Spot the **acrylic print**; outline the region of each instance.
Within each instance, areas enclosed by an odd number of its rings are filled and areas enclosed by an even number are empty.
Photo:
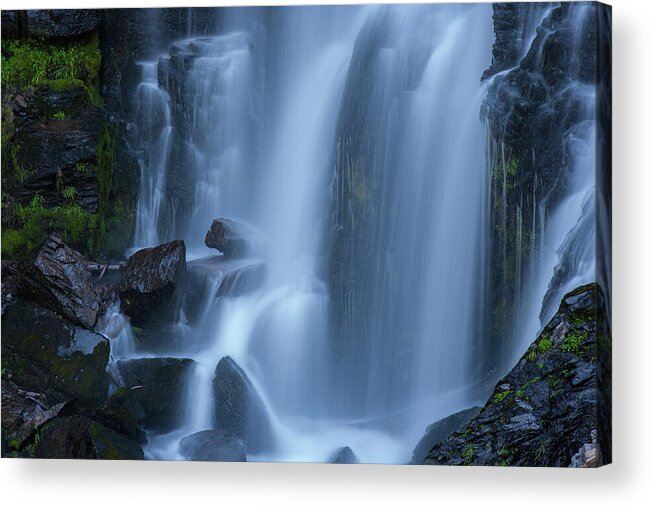
[[[3,457],[577,467],[595,467],[611,462],[610,273],[610,8],[594,2],[520,3],[2,11],[2,453]]]

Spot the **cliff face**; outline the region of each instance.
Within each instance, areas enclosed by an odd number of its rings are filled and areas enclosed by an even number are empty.
[[[604,59],[609,59],[609,36],[603,32],[610,8],[593,3],[526,4],[494,4],[493,13],[495,38],[492,63],[482,77],[489,85],[482,112],[489,132],[490,209],[490,270],[488,289],[492,310],[485,325],[491,336],[478,352],[478,359],[490,357],[483,368],[487,372],[498,373],[508,367],[509,355],[525,324],[521,319],[535,284],[542,282],[541,267],[545,252],[559,247],[549,243],[550,224],[560,205],[577,191],[576,178],[584,169],[581,165],[594,145],[594,132],[604,128],[595,112],[605,98],[598,93],[603,80]],[[577,265],[593,254],[595,213],[594,192],[586,198],[581,216],[573,232],[560,247],[561,261],[555,270],[541,308],[528,308],[540,312],[541,323],[549,320],[561,296],[568,290]],[[584,178],[594,178],[600,184],[601,176],[596,176],[593,162]]]
[[[610,404],[609,393],[598,390],[599,378],[610,377],[609,351],[610,347],[610,332],[606,325],[604,296],[598,285],[592,284],[578,288],[564,297],[556,314],[513,369],[497,383],[491,396],[478,415],[466,425],[430,450],[424,464],[524,466],[596,466],[610,462],[610,428],[606,426],[610,416]]]
[[[3,208],[2,255],[4,259],[30,257],[53,229],[60,231],[65,241],[93,258],[115,258],[122,255],[130,240],[138,189],[139,167],[126,146],[122,119],[112,111],[102,92],[102,27],[104,11],[84,10],[45,10],[41,11],[4,11],[2,15],[3,30],[2,51],[2,204]]]

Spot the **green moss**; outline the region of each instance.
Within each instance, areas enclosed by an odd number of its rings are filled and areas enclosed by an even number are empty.
[[[476,447],[472,444],[468,444],[464,449],[462,452],[462,456],[464,459],[464,465],[468,465],[472,464],[476,451]]]
[[[550,350],[551,349],[553,344],[551,339],[547,337],[543,337],[538,344],[538,350],[540,353],[544,353]]]
[[[525,398],[524,394],[527,388],[531,385],[539,381],[540,381],[540,377],[537,376],[526,383],[521,388],[516,391],[516,397],[520,399]]]
[[[64,120],[68,118],[68,116],[65,111],[58,111],[53,114],[53,118],[57,120]]]
[[[509,175],[514,176],[518,173],[519,163],[518,159],[514,158],[510,160],[509,161],[506,167],[506,171]]]
[[[511,391],[510,389],[506,389],[494,395],[493,400],[494,403],[497,404],[501,402],[509,395]]]
[[[39,84],[40,86],[49,88],[52,91],[58,93],[69,91],[79,88],[85,88],[85,83],[80,79],[51,79],[45,80]]]
[[[97,215],[86,212],[73,202],[52,208],[45,208],[43,197],[36,195],[27,207],[16,205],[13,210],[14,222],[13,227],[3,227],[1,251],[3,258],[16,259],[28,259],[35,253],[50,232],[59,230],[64,241],[74,248],[93,254],[97,247],[98,219]]]
[[[583,341],[587,336],[587,331],[580,332],[571,332],[566,335],[560,349],[564,352],[576,354],[579,352],[581,345]]]
[[[2,84],[4,89],[23,90],[29,87],[52,86],[61,90],[66,89],[77,84],[82,84],[88,93],[92,103],[101,104],[98,87],[101,58],[97,35],[82,40],[68,41],[55,43],[31,38],[25,39],[2,41]]]

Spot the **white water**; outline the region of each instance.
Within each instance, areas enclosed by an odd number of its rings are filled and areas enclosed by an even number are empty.
[[[488,82],[482,87],[479,78],[489,64],[492,33],[490,5],[456,6],[427,6],[286,8],[264,17],[256,10],[231,11],[217,36],[177,41],[172,52],[196,56],[181,78],[188,88],[171,97],[157,78],[156,62],[142,62],[143,81],[138,90],[138,134],[142,172],[135,249],[178,237],[187,241],[189,259],[217,253],[203,247],[203,237],[213,219],[222,216],[244,220],[256,226],[267,240],[253,254],[266,262],[270,274],[263,288],[240,297],[216,297],[221,277],[209,280],[200,319],[185,328],[184,347],[169,354],[195,359],[197,364],[188,387],[186,420],[182,428],[165,435],[151,435],[146,456],[157,459],[182,459],[177,444],[185,436],[214,426],[212,383],[217,362],[228,354],[246,372],[270,415],[272,442],[266,451],[246,456],[253,461],[328,461],[338,447],[350,446],[361,462],[405,463],[428,424],[480,401],[469,381],[473,346],[482,314],[480,299],[484,286],[489,209],[485,129],[479,117]],[[324,273],[328,247],[324,240],[331,204],[330,188],[338,123],[353,50],[361,50],[363,27],[377,21],[386,44],[377,49],[373,91],[367,121],[377,132],[375,177],[383,181],[379,230],[390,266],[400,264],[402,273],[378,272],[373,282],[373,303],[370,330],[360,347],[345,360],[354,363],[350,370],[332,369],[341,358],[332,355],[329,290]],[[541,228],[540,265],[536,268],[523,336],[533,337],[540,323],[537,315],[559,259],[557,251],[581,215],[591,190],[585,173],[595,162],[577,156],[576,188]],[[173,145],[188,151],[183,166],[194,183],[193,203],[187,222],[182,222],[179,202],[165,193]],[[135,350],[128,325],[123,327],[113,355],[125,358],[148,354]],[[399,277],[396,291],[384,291],[385,280]],[[173,121],[179,110],[183,117],[182,130]],[[123,325],[115,313],[110,326]],[[405,76],[413,74],[413,84],[405,85]]]

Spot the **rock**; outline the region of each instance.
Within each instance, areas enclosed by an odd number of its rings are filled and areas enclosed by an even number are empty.
[[[226,356],[220,360],[216,368],[213,384],[216,416],[216,428],[242,439],[247,453],[256,453],[263,449],[267,451],[273,447],[273,441],[269,416],[261,399],[245,372],[238,366],[232,358]]]
[[[207,430],[193,434],[182,439],[180,443],[180,452],[186,459],[196,461],[247,462],[242,440],[232,435],[219,430]]]
[[[124,382],[124,386],[132,389],[146,416],[146,428],[165,433],[181,426],[185,412],[185,400],[187,396],[187,388],[188,378],[195,363],[190,359],[168,358],[144,358],[146,359],[122,360],[117,362],[118,371]]]
[[[21,22],[20,17],[21,11],[1,10],[1,24],[2,38],[5,39],[16,38],[20,35],[21,31],[21,27],[20,26]]]
[[[101,16],[100,11],[92,9],[57,9],[55,10],[27,10],[27,17],[28,29],[30,34],[39,37],[66,37],[77,36],[97,30],[101,22]]]
[[[601,457],[599,455],[599,450],[597,440],[597,431],[593,430],[591,434],[592,441],[583,445],[576,454],[572,456],[570,468],[598,468]]]
[[[359,462],[356,456],[350,447],[346,446],[336,450],[329,462],[335,464],[356,464]]]
[[[4,314],[6,308],[15,302],[19,292],[20,282],[24,268],[17,262],[2,260],[2,267],[1,274],[2,278],[1,287],[1,313]]]
[[[186,271],[185,246],[183,240],[176,240],[156,247],[139,250],[129,258],[122,272],[122,277],[120,285],[120,295],[122,303],[122,311],[130,317],[134,325],[139,327],[150,325],[158,326],[174,321],[179,308],[180,298],[180,289],[183,283]]]
[[[18,388],[8,380],[2,379],[1,383],[2,399],[2,416],[1,421],[2,431],[3,449],[19,450],[25,441],[38,427],[59,414],[67,403],[58,403],[50,407],[46,403],[47,397],[42,393],[29,392]]]
[[[92,330],[96,323],[99,311],[99,301],[93,285],[92,275],[88,269],[86,261],[82,255],[65,244],[58,233],[51,233],[39,251],[33,264],[21,279],[21,290],[32,299],[58,313],[72,322]]]
[[[75,399],[83,406],[96,407],[105,401],[109,385],[109,376],[106,371],[110,350],[109,342],[103,336],[76,326],[47,309],[29,301],[19,298],[3,316],[3,328],[12,332],[4,332],[2,342],[3,376],[25,391],[46,394],[45,406],[50,407],[58,403]]]
[[[197,321],[208,297],[240,296],[257,290],[265,283],[268,273],[268,267],[264,262],[255,260],[227,259],[222,256],[213,256],[192,261],[187,264],[187,282],[183,297],[183,308],[185,314],[191,322]]]
[[[123,387],[118,389],[104,405],[95,412],[94,419],[105,426],[134,440],[140,442],[146,441],[146,436],[144,432],[146,417],[145,411],[140,404],[133,390],[129,388]]]
[[[259,233],[251,226],[245,223],[230,219],[222,218],[214,220],[205,238],[205,243],[208,247],[217,249],[222,252],[225,257],[232,258],[240,258],[250,254],[254,244],[259,242]]]
[[[513,369],[498,383],[491,397],[475,418],[444,441],[434,445],[425,458],[425,464],[531,466],[567,467],[571,465],[574,454],[587,442],[591,442],[596,429],[597,446],[608,445],[611,437],[607,430],[602,429],[603,421],[597,421],[597,371],[596,342],[609,339],[598,328],[598,321],[603,318],[604,299],[600,288],[594,283],[576,289],[564,297],[556,314]]]
[[[429,425],[425,431],[424,435],[417,444],[413,452],[410,464],[422,464],[431,448],[436,444],[444,440],[461,427],[466,425],[469,421],[479,413],[481,407],[473,407],[454,413]]]
[[[142,448],[125,436],[118,433],[83,415],[64,416],[56,417],[45,424],[39,432],[39,438],[25,450],[25,457],[60,459],[115,459],[138,460],[144,459]]]

